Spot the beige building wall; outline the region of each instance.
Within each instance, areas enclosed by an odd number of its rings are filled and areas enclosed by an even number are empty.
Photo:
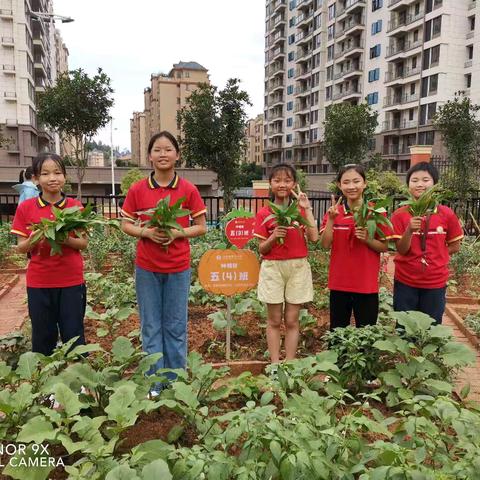
[[[453,97],[456,91],[464,90],[475,104],[480,104],[480,79],[479,37],[475,22],[479,2],[470,0],[328,0],[267,0],[265,26],[265,88],[264,165],[266,169],[281,161],[289,162],[311,173],[325,173],[331,168],[322,153],[323,125],[326,110],[330,105],[340,102],[360,103],[367,101],[378,114],[375,149],[391,162],[392,168],[401,173],[409,166],[409,146],[413,144],[433,144],[433,155],[445,155],[440,133],[433,128],[432,119],[438,108]]]
[[[254,163],[261,166],[263,162],[263,115],[261,114],[255,118],[247,121],[246,134],[246,151],[244,161],[247,163]]]
[[[131,142],[132,160],[143,165],[148,163],[146,152],[149,139],[155,134],[163,130],[167,130],[177,137],[181,136],[177,124],[177,112],[186,105],[187,100],[191,93],[202,83],[209,83],[208,70],[196,62],[180,62],[175,64],[168,74],[155,74],[151,76],[151,85],[144,90],[144,112],[135,112],[131,121]]]
[[[90,167],[104,167],[105,163],[104,152],[97,150],[93,150],[89,152],[88,151],[87,161],[87,165]]]
[[[9,141],[9,145],[0,150],[0,165],[9,165],[22,167],[31,164],[32,159],[39,151],[50,150],[56,151],[56,136],[37,122],[36,96],[44,91],[45,87],[53,85],[56,78],[56,54],[54,25],[47,19],[35,15],[35,13],[49,14],[53,12],[52,0],[0,0],[0,128]]]

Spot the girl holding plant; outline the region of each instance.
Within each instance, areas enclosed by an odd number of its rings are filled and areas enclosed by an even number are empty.
[[[378,280],[380,265],[380,253],[387,250],[385,234],[389,232],[387,222],[377,218],[373,231],[365,226],[357,226],[355,219],[355,212],[361,209],[364,201],[363,194],[367,186],[365,172],[361,165],[349,164],[341,168],[336,179],[337,185],[342,194],[338,200],[332,195],[331,205],[324,217],[320,231],[322,247],[331,249],[328,284],[330,291],[330,328],[349,326],[352,309],[357,327],[375,324],[378,316]]]
[[[132,185],[128,191],[122,210],[122,230],[129,235],[139,238],[136,257],[136,289],[139,308],[143,349],[149,354],[161,352],[163,355],[150,370],[150,375],[162,368],[176,369],[185,367],[187,350],[187,327],[188,299],[190,284],[190,248],[188,239],[206,234],[206,209],[198,190],[192,183],[178,176],[175,170],[175,164],[179,158],[179,146],[174,136],[165,130],[151,137],[148,147],[148,157],[153,167],[153,171],[148,177]],[[157,394],[162,385],[157,385],[154,390]]]
[[[297,184],[296,170],[291,166],[286,164],[277,164],[271,171],[269,181],[273,199],[270,205],[259,210],[256,216],[254,235],[260,239],[259,250],[263,258],[261,266],[258,287],[258,299],[267,304],[267,342],[272,364],[279,363],[280,351],[280,327],[283,319],[286,328],[285,341],[286,360],[295,359],[299,336],[299,312],[302,304],[313,300],[313,290],[311,270],[307,259],[308,253],[306,240],[317,241],[318,232],[310,203],[305,193],[301,192]]]
[[[445,310],[446,285],[449,273],[448,266],[450,255],[458,251],[463,237],[463,230],[457,217],[451,209],[438,203],[437,193],[434,186],[439,181],[439,175],[435,166],[427,162],[421,162],[411,167],[407,173],[406,180],[412,199],[404,203],[391,215],[394,232],[392,238],[396,241],[397,253],[395,257],[394,310],[399,311],[417,310],[427,314],[440,324]]]
[[[83,274],[83,262],[80,250],[87,248],[88,240],[84,233],[70,231],[63,236],[60,244],[56,245],[51,237],[49,242],[39,229],[45,219],[53,224],[57,209],[84,208],[78,200],[66,197],[62,190],[66,180],[66,169],[61,157],[52,153],[44,153],[34,158],[32,168],[34,177],[40,187],[42,192],[38,198],[31,198],[24,201],[18,206],[14,219],[11,232],[18,235],[18,252],[30,254],[26,277],[29,314],[32,326],[32,351],[50,355],[56,346],[59,332],[63,343],[78,336],[74,346],[85,343],[83,322],[86,304],[86,289]]]

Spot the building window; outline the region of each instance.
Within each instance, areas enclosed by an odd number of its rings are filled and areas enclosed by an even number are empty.
[[[472,74],[470,73],[466,75],[465,76],[466,88],[471,88],[471,86]]]
[[[289,10],[291,11],[296,8],[296,0],[291,0],[289,3]]]
[[[287,111],[292,111],[293,109],[293,101],[289,101],[288,103],[287,101]]]
[[[325,96],[326,100],[331,100],[332,96],[332,86],[327,86],[325,90]]]
[[[371,105],[378,104],[378,92],[374,92],[367,95],[367,101],[368,105]]]
[[[332,40],[334,38],[335,32],[335,24],[331,24],[333,25],[328,26],[327,31],[328,40]]]
[[[370,58],[372,59],[380,56],[381,52],[381,46],[382,45],[378,44],[373,47],[370,48]]]
[[[368,81],[371,82],[379,80],[380,76],[380,69],[378,68],[371,70],[368,73]]]
[[[333,65],[328,67],[327,68],[326,74],[327,72],[326,79],[327,81],[331,81],[333,78]]]
[[[424,125],[431,122],[436,112],[436,102],[434,102],[429,104],[421,105],[420,110],[420,125]]]
[[[428,131],[424,132],[419,132],[419,144],[422,145],[434,145],[435,136],[435,132],[433,131]]]
[[[372,35],[374,35],[382,31],[382,20],[378,20],[378,21],[372,23],[371,30]]]
[[[287,94],[293,94],[294,88],[294,86],[292,85],[288,85],[287,88]]]
[[[296,18],[295,16],[293,17],[289,20],[289,27],[294,27],[296,23]]]
[[[294,61],[295,57],[295,53],[292,51],[288,53],[288,61]]]
[[[426,13],[428,13],[432,12],[432,10],[441,6],[443,2],[443,0],[427,0],[426,3]]]
[[[289,34],[288,40],[288,44],[290,45],[294,43],[295,41],[295,34],[291,34],[290,36]]]
[[[286,137],[286,141],[287,143],[291,143],[292,141],[292,134],[287,134]]]
[[[334,54],[334,46],[332,45],[327,48],[327,61],[329,61],[333,60]]]
[[[288,72],[287,74],[288,78],[293,78],[294,74],[294,70],[295,70],[294,68],[290,68],[289,70],[288,68]]]
[[[286,123],[287,127],[292,127],[293,123],[293,117],[288,117]]]
[[[328,18],[329,20],[333,20],[335,17],[335,5],[337,4],[333,4],[328,7]]]
[[[372,3],[372,12],[377,10],[381,8],[383,5],[383,0],[373,0]]]

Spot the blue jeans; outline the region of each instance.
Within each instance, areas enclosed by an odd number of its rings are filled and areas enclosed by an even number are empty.
[[[187,332],[188,300],[190,285],[191,269],[175,273],[158,273],[148,271],[136,266],[136,290],[141,323],[142,346],[144,351],[149,354],[163,352],[163,357],[149,369],[149,374],[155,374],[158,369],[167,368],[173,369],[185,368],[187,351]],[[169,374],[169,378],[174,379],[175,375]]]
[[[395,279],[394,284],[393,305],[395,311],[419,311],[424,313],[435,319],[437,324],[441,324],[446,302],[446,287],[440,288],[418,288],[409,286]]]

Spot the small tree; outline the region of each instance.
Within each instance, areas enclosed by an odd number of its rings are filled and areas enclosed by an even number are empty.
[[[434,118],[434,125],[442,134],[445,146],[452,164],[452,173],[444,177],[442,181],[446,188],[452,191],[457,198],[464,197],[472,190],[478,188],[478,177],[479,167],[478,150],[480,143],[480,123],[478,116],[480,106],[472,103],[469,97],[464,96],[464,92],[456,92],[453,100],[449,100],[444,105],[440,106]]]
[[[216,87],[206,84],[201,84],[197,90],[193,91],[187,101],[187,105],[178,112],[178,120],[182,133],[181,143],[182,147],[182,155],[189,166],[197,165],[211,170],[217,174],[219,184],[223,188],[225,212],[231,211],[233,203],[233,193],[239,182],[239,165],[245,149],[245,132],[247,116],[245,110],[245,105],[251,105],[248,94],[239,88],[240,81],[236,79],[229,79],[224,89],[219,91]]]
[[[371,108],[366,104],[353,105],[346,102],[333,105],[329,107],[326,114],[324,139],[326,155],[329,162],[338,170],[341,166],[351,163],[361,163],[365,158],[369,148],[369,144],[372,139],[378,124],[377,119],[378,113],[371,110]]]
[[[121,184],[121,190],[122,194],[126,195],[128,191],[132,184],[140,180],[146,176],[141,172],[141,170],[137,168],[131,168],[125,175],[122,179]]]
[[[109,110],[114,102],[111,96],[113,90],[110,85],[110,79],[100,68],[96,75],[91,78],[80,68],[60,75],[55,86],[46,88],[45,92],[38,97],[38,119],[43,122],[58,133],[63,141],[71,143],[74,154],[74,162],[76,170],[78,186],[77,197],[81,199],[82,189],[82,184],[87,164],[87,150],[86,145],[97,131],[109,122]]]
[[[240,177],[238,182],[239,186],[248,187],[252,187],[252,180],[262,180],[262,167],[254,163],[242,163],[240,166],[240,171],[239,173]]]

